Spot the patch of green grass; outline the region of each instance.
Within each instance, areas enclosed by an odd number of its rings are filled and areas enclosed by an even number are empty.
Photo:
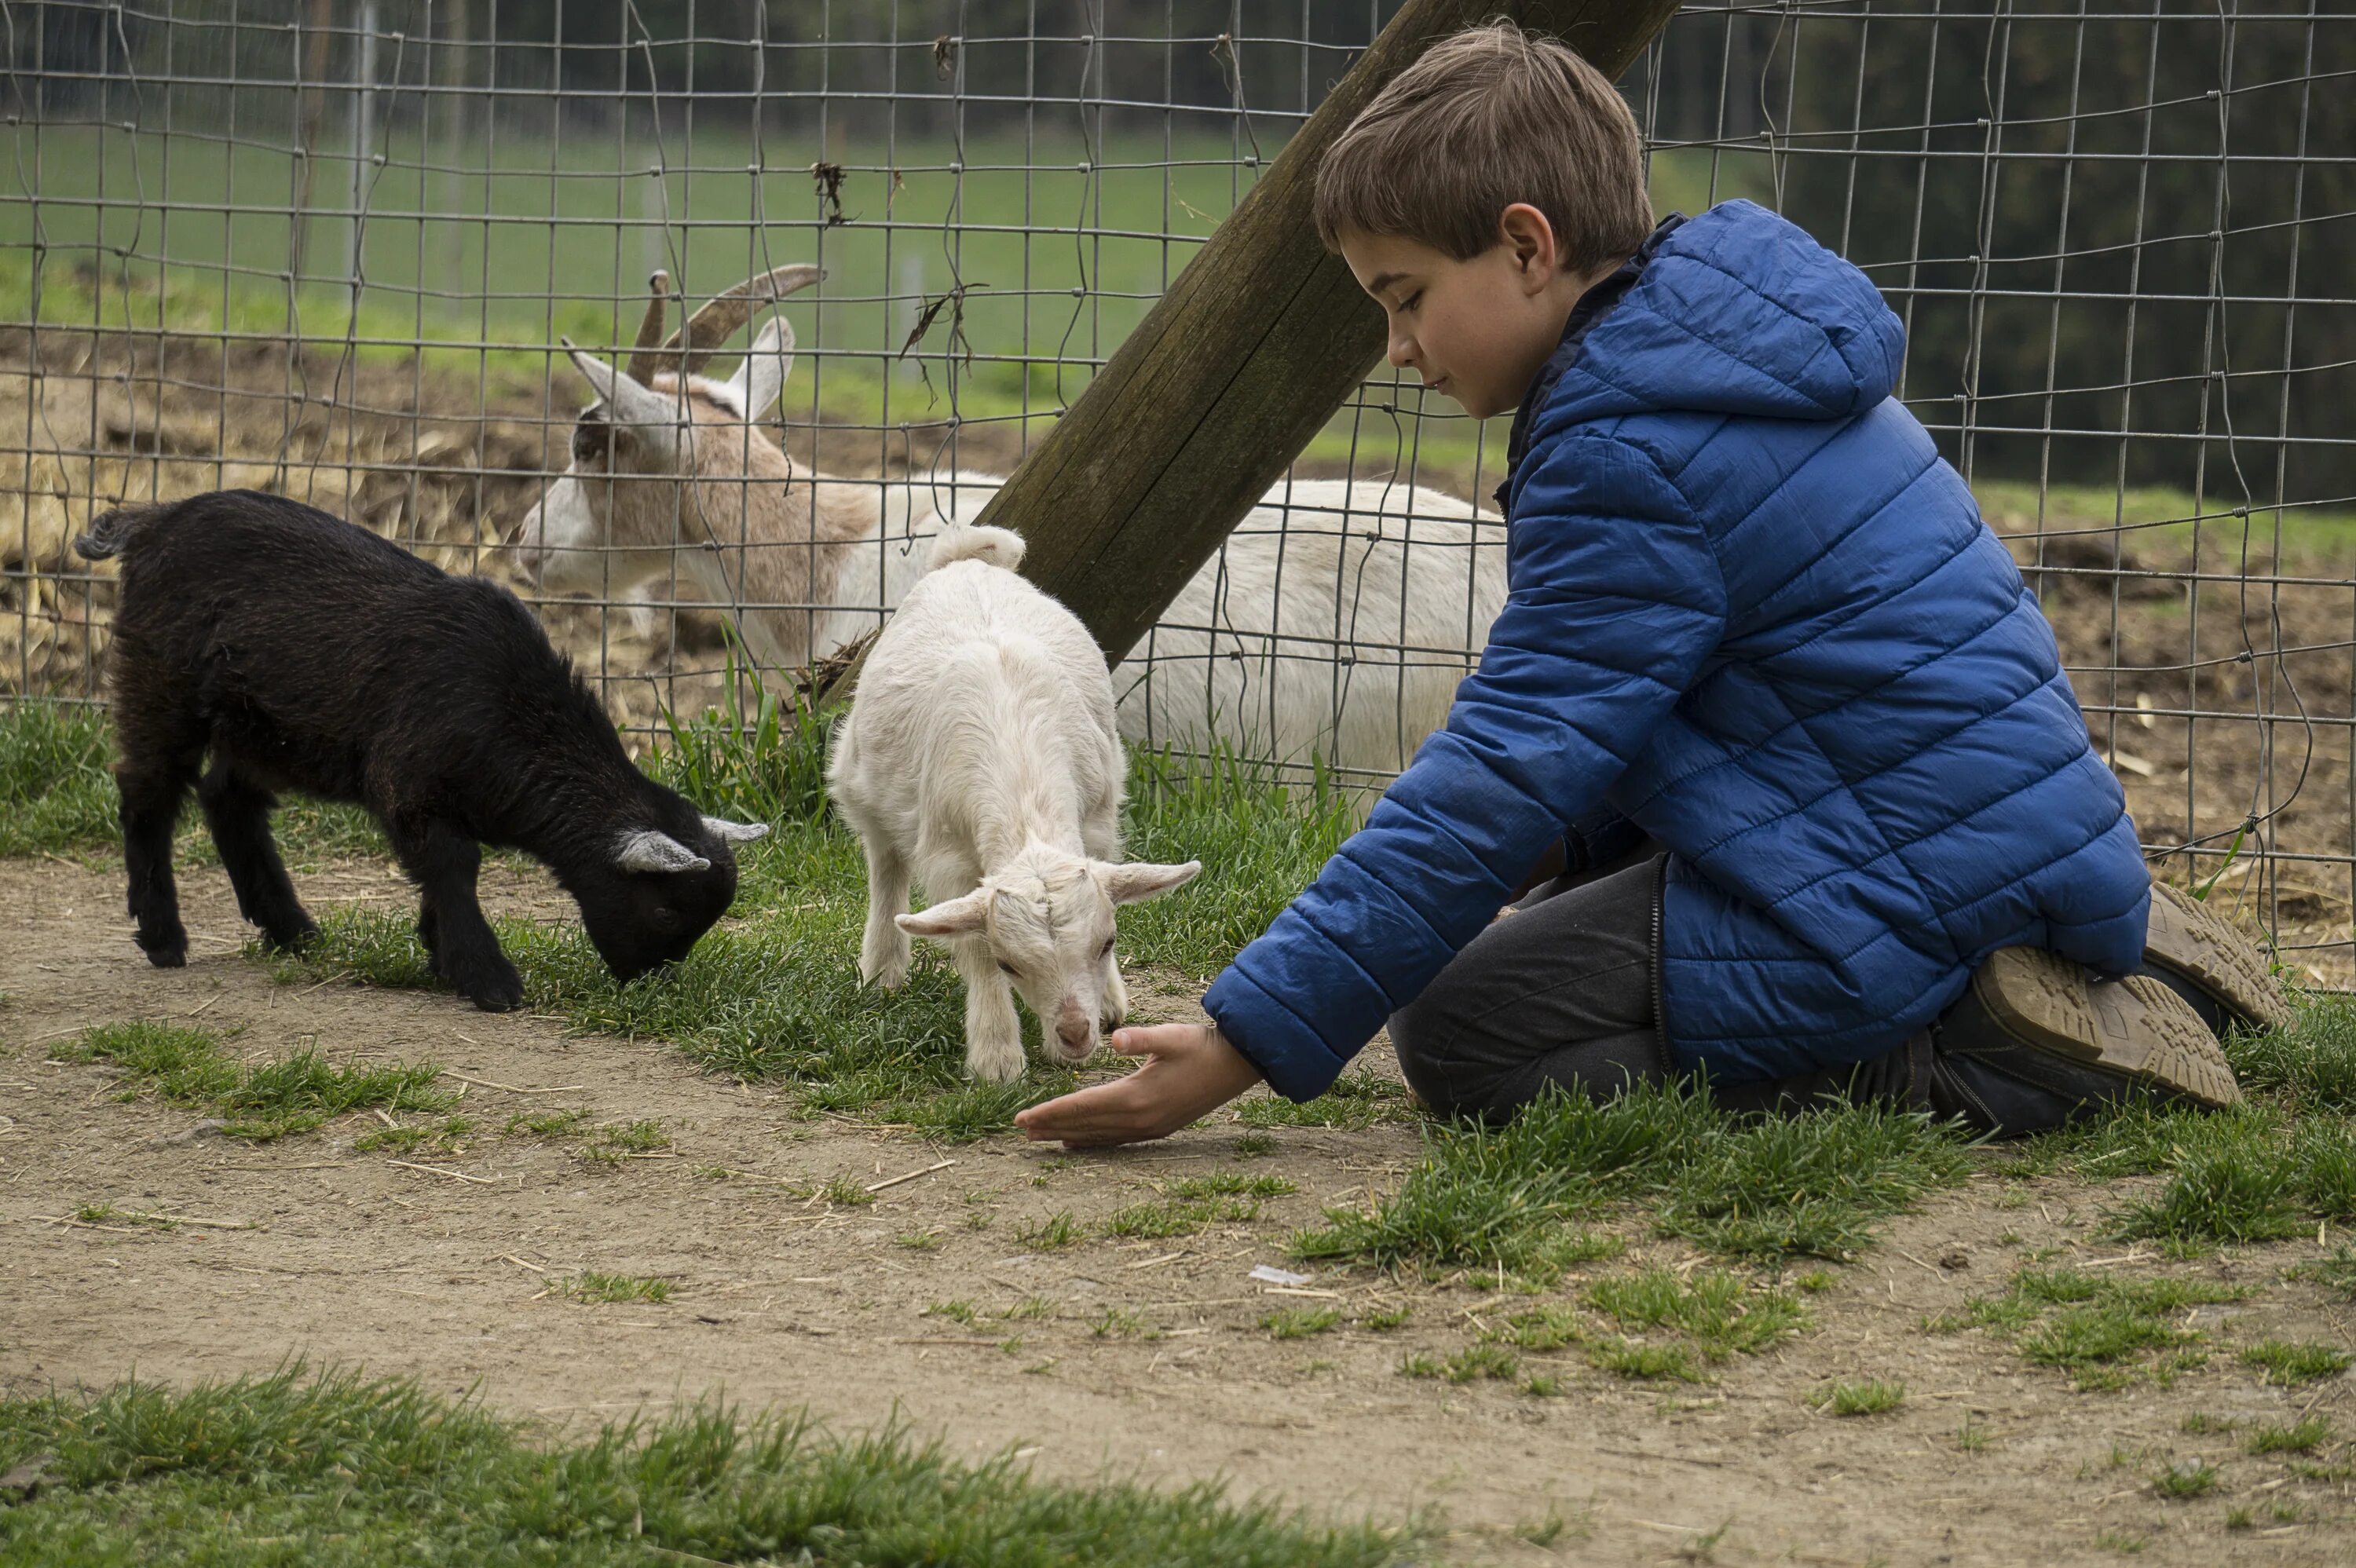
[[[933,1304],[926,1309],[926,1316],[936,1316],[947,1317],[968,1327],[975,1327],[979,1321],[979,1311],[969,1300],[960,1298]]]
[[[1261,1157],[1274,1153],[1278,1145],[1272,1135],[1264,1131],[1256,1130],[1238,1135],[1232,1143],[1233,1157],[1243,1159]]]
[[[2158,1496],[2169,1500],[2183,1501],[2207,1495],[2221,1484],[2222,1476],[2215,1467],[2204,1461],[2170,1464],[2153,1473],[2151,1478],[2152,1488]]]
[[[1958,1450],[1966,1453],[1977,1453],[1985,1451],[1993,1440],[1985,1425],[1980,1424],[1974,1415],[1968,1413],[1955,1433],[1954,1440]]]
[[[1681,1334],[1708,1362],[1722,1362],[1737,1353],[1754,1354],[1804,1326],[1808,1316],[1794,1294],[1783,1289],[1751,1283],[1730,1271],[1703,1268],[1684,1278],[1667,1268],[1655,1267],[1592,1281],[1584,1294],[1587,1304],[1630,1331]]]
[[[1238,1103],[1237,1117],[1248,1127],[1302,1126],[1361,1130],[1383,1123],[1404,1123],[1414,1119],[1403,1085],[1366,1072],[1351,1072],[1339,1076],[1326,1093],[1308,1102],[1296,1103],[1278,1095],[1254,1096]]]
[[[80,1205],[75,1211],[71,1218],[84,1224],[133,1228],[142,1227],[169,1232],[177,1228],[180,1221],[167,1215],[122,1210],[108,1202]]]
[[[111,733],[103,711],[93,708],[17,699],[0,711],[0,855],[17,856],[119,845],[118,794],[108,767],[112,755]]]
[[[1154,1339],[1162,1338],[1160,1331],[1152,1328],[1141,1313],[1127,1308],[1108,1307],[1091,1324],[1091,1334],[1099,1339],[1112,1338]]]
[[[580,1275],[557,1282],[554,1287],[560,1295],[583,1302],[606,1304],[638,1302],[653,1304],[666,1304],[674,1293],[671,1282],[662,1277],[641,1277],[586,1271]]]
[[[1082,1239],[1082,1232],[1071,1211],[1057,1211],[1041,1221],[1025,1221],[1018,1224],[1015,1238],[1019,1244],[1034,1251],[1055,1251],[1074,1245]]]
[[[839,1173],[830,1179],[819,1190],[819,1195],[830,1205],[845,1207],[862,1207],[874,1204],[877,1195],[869,1191],[852,1176]]]
[[[1847,1256],[1871,1237],[1873,1222],[1964,1175],[1968,1163],[1958,1138],[1920,1118],[1871,1108],[1837,1106],[1784,1121],[1741,1121],[1717,1111],[1705,1086],[1635,1089],[1603,1104],[1551,1092],[1503,1127],[1467,1125],[1428,1128],[1423,1157],[1398,1189],[1364,1211],[1328,1210],[1328,1224],[1295,1238],[1301,1256],[1430,1269],[1503,1269],[1543,1282],[1595,1253],[1595,1241],[1578,1225],[1638,1199],[1653,1204],[1655,1228],[1727,1255],[1772,1259],[1791,1255]]]
[[[2189,1307],[2239,1302],[2256,1293],[2253,1287],[2073,1270],[2029,1268],[2018,1273],[2000,1296],[1976,1298],[1954,1318],[1933,1320],[1933,1329],[1952,1330],[1976,1325],[2015,1344],[2027,1361],[2067,1371],[2081,1388],[2115,1388],[2136,1374],[2164,1378],[2179,1368],[2207,1338],[2180,1321]]]
[[[551,1140],[564,1138],[575,1132],[594,1114],[586,1107],[574,1107],[538,1113],[526,1113],[509,1115],[502,1130],[509,1136],[523,1135]]]
[[[1546,1307],[1511,1315],[1503,1328],[1491,1336],[1523,1350],[1542,1351],[1556,1349],[1580,1341],[1582,1336],[1577,1314],[1568,1307]]]
[[[1046,1297],[1033,1295],[1002,1309],[999,1315],[1002,1320],[1036,1320],[1051,1318],[1054,1315],[1055,1304]]]
[[[1510,1381],[1519,1376],[1519,1360],[1512,1351],[1494,1342],[1478,1341],[1442,1360],[1421,1354],[1411,1354],[1402,1359],[1401,1372],[1409,1377],[1441,1379],[1452,1383],[1464,1384],[1483,1380]]]
[[[931,1229],[918,1232],[902,1232],[895,1237],[896,1244],[908,1250],[927,1252],[937,1250],[940,1242],[939,1232]]]
[[[414,1124],[383,1128],[357,1137],[352,1146],[356,1152],[421,1153],[456,1153],[475,1126],[471,1119],[462,1115],[450,1115],[430,1124]]]
[[[1341,1311],[1335,1307],[1282,1309],[1261,1316],[1258,1326],[1275,1339],[1293,1339],[1321,1335],[1337,1328],[1343,1320]]]
[[[1590,1362],[1600,1370],[1626,1378],[1646,1381],[1703,1381],[1705,1375],[1689,1347],[1681,1343],[1644,1343],[1615,1339],[1590,1344],[1588,1352]]]
[[[151,1089],[169,1104],[209,1110],[223,1120],[225,1135],[262,1143],[315,1128],[329,1119],[359,1110],[434,1112],[445,1110],[455,1097],[433,1086],[441,1070],[429,1064],[336,1065],[312,1048],[256,1066],[243,1066],[226,1055],[217,1036],[202,1029],[143,1021],[94,1027],[51,1052],[56,1059],[81,1061],[104,1061],[120,1069],[131,1089]]]
[[[2244,1445],[2246,1451],[2254,1455],[2282,1453],[2308,1453],[2330,1440],[2332,1428],[2329,1420],[2321,1416],[2308,1416],[2289,1426],[2267,1425],[2254,1429]]]
[[[627,1159],[669,1150],[672,1140],[655,1119],[640,1119],[626,1124],[607,1124],[590,1129],[576,1153],[584,1162],[616,1168]]]
[[[707,1404],[556,1438],[404,1383],[294,1371],[270,1377],[175,1391],[129,1382],[91,1396],[0,1400],[0,1470],[38,1455],[50,1461],[46,1484],[7,1510],[1,1555],[12,1562],[121,1568],[150,1563],[524,1564],[567,1568],[641,1568],[651,1561],[791,1562],[832,1568],[894,1563],[990,1563],[1001,1568],[1040,1568],[1081,1562],[1119,1568],[1380,1568],[1422,1555],[1414,1535],[1374,1526],[1317,1523],[1263,1503],[1236,1504],[1209,1483],[1159,1493],[1134,1485],[1079,1486],[1041,1481],[1011,1455],[970,1466],[895,1427],[839,1439],[804,1416],[753,1416]]]
[[[1902,1382],[1875,1379],[1854,1381],[1836,1381],[1811,1393],[1807,1403],[1835,1417],[1869,1416],[1887,1413],[1901,1406],[1906,1390]]]
[[[2293,1386],[2339,1376],[2356,1361],[2356,1355],[2333,1346],[2308,1342],[2293,1342],[2269,1339],[2242,1349],[2239,1359],[2245,1364],[2260,1369],[2266,1382],[2279,1386]]]
[[[1214,1224],[1248,1222],[1258,1219],[1264,1200],[1297,1190],[1291,1180],[1277,1176],[1247,1177],[1237,1173],[1223,1172],[1203,1177],[1173,1179],[1162,1184],[1162,1199],[1127,1206],[1116,1211],[1107,1222],[1110,1235],[1136,1239],[1159,1239],[1196,1233]]]

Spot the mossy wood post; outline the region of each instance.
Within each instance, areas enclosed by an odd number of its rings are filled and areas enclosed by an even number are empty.
[[[1384,356],[1384,320],[1339,258],[1323,250],[1311,214],[1315,175],[1324,152],[1378,90],[1440,38],[1494,16],[1563,39],[1614,80],[1634,60],[1677,8],[1676,0],[1410,0],[1349,70],[1047,436],[984,508],[980,521],[1013,528],[1028,539],[1024,573],[1078,613],[1112,662],[1125,656],[1301,449]],[[855,661],[820,696],[821,705],[846,698],[857,676]]]

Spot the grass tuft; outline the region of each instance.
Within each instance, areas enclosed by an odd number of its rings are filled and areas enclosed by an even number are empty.
[[[2169,1465],[2152,1474],[2151,1484],[2155,1494],[2169,1500],[2183,1501],[2207,1495],[2221,1484],[2222,1475],[2211,1463],[2197,1461]]]
[[[1264,1315],[1259,1320],[1259,1326],[1273,1339],[1281,1340],[1307,1338],[1330,1332],[1340,1326],[1343,1316],[1337,1307],[1282,1309]]]
[[[1501,1128],[1472,1125],[1430,1128],[1422,1158],[1397,1190],[1365,1211],[1328,1210],[1328,1224],[1295,1238],[1301,1256],[1440,1270],[1501,1268],[1544,1283],[1604,1253],[1596,1238],[1576,1227],[1613,1205],[1644,1197],[1656,1202],[1655,1228],[1725,1255],[1774,1260],[1790,1254],[1845,1258],[1870,1239],[1874,1221],[1963,1177],[1968,1165],[1958,1139],[1918,1117],[1871,1108],[1837,1107],[1783,1121],[1742,1121],[1717,1111],[1705,1087],[1638,1088],[1603,1104],[1552,1092]]]
[[[654,1304],[668,1303],[674,1290],[670,1281],[659,1277],[638,1277],[595,1272],[587,1272],[556,1283],[554,1287],[559,1294],[576,1300],[592,1303],[613,1304],[636,1302]]]
[[[361,1110],[439,1112],[453,1104],[455,1097],[433,1086],[441,1070],[429,1064],[336,1065],[310,1048],[260,1066],[244,1067],[225,1054],[218,1036],[201,1029],[141,1021],[94,1027],[52,1052],[56,1059],[81,1061],[106,1061],[122,1071],[131,1089],[151,1089],[168,1104],[209,1110],[223,1120],[225,1135],[260,1143],[310,1130],[337,1116]]]
[[[1077,1486],[1040,1481],[1011,1455],[971,1466],[898,1428],[839,1439],[803,1416],[755,1417],[705,1404],[556,1439],[407,1383],[295,1370],[273,1376],[177,1391],[127,1382],[96,1396],[0,1399],[0,1469],[38,1454],[51,1458],[46,1484],[5,1512],[10,1561],[102,1565],[162,1563],[525,1563],[582,1568],[639,1568],[651,1562],[796,1562],[829,1568],[889,1563],[982,1563],[1022,1568],[1085,1562],[1114,1568],[1382,1568],[1422,1555],[1412,1535],[1372,1526],[1320,1524],[1261,1502],[1233,1503],[1215,1483],[1155,1491],[1135,1485]]]
[[[2065,1268],[2029,1269],[2017,1274],[2002,1296],[1973,1299],[1956,1317],[1933,1320],[1932,1328],[1950,1331],[1976,1325],[2015,1344],[2029,1362],[2067,1371],[2081,1389],[2117,1388],[2139,1375],[2164,1379],[2198,1357],[2206,1336],[2180,1321],[2190,1307],[2234,1303],[2255,1294],[2254,1287],[2219,1285],[2196,1280],[2096,1274]]]
[[[2265,1381],[2279,1386],[2293,1386],[2339,1376],[2356,1361],[2356,1355],[2329,1345],[2267,1339],[2244,1348],[2240,1353],[2241,1361],[2262,1371]]]
[[[1902,1382],[1873,1379],[1857,1381],[1835,1381],[1809,1396],[1808,1403],[1836,1417],[1869,1416],[1884,1413],[1901,1407],[1906,1392]]]
[[[2246,1450],[2253,1455],[2281,1453],[2308,1453],[2330,1440],[2332,1428],[2329,1420],[2321,1416],[2308,1416],[2287,1427],[2269,1425],[2257,1428],[2251,1433],[2245,1444]]]

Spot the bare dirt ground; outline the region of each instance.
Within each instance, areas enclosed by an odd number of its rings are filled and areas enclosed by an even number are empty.
[[[276,983],[252,959],[219,871],[184,880],[195,957],[185,971],[151,971],[129,943],[114,869],[37,861],[0,864],[0,1386],[14,1393],[99,1385],[134,1374],[175,1383],[268,1371],[292,1357],[420,1378],[427,1387],[575,1427],[716,1392],[749,1406],[805,1405],[843,1431],[898,1420],[973,1458],[1014,1447],[1047,1476],[1214,1477],[1312,1509],[1389,1520],[1433,1509],[1451,1561],[1989,1563],[2080,1562],[2331,1563],[2356,1556],[2351,1487],[2244,1454],[2242,1432],[2186,1433],[2186,1418],[2286,1425],[2310,1412],[2356,1428],[2356,1384],[2346,1377],[2286,1392],[2264,1386],[2228,1347],[2265,1336],[2356,1346],[2350,1308],[2283,1270],[2318,1256],[2319,1238],[2176,1265],[2100,1239],[2102,1215],[2126,1189],[1984,1176],[1908,1218],[1811,1303],[1812,1329],[1699,1385],[1628,1383],[1565,1354],[1560,1398],[1401,1376],[1404,1353],[1450,1354],[1518,1300],[1451,1283],[1324,1269],[1292,1295],[1250,1280],[1319,1210],[1395,1182],[1418,1152],[1414,1129],[1276,1129],[1273,1152],[1240,1160],[1232,1122],[1129,1153],[1073,1158],[1007,1137],[938,1148],[895,1129],[798,1116],[785,1094],[703,1076],[663,1041],[570,1036],[552,1019],[481,1015],[444,996]],[[136,1018],[198,1020],[257,1059],[313,1043],[336,1057],[433,1060],[455,1076],[477,1130],[455,1155],[358,1153],[369,1116],[262,1147],[191,1134],[198,1113],[121,1096],[110,1068],[49,1061],[49,1048],[86,1026]],[[1980,1333],[1925,1334],[1921,1320],[1993,1290],[2039,1249],[2084,1266],[2190,1273],[2265,1285],[2247,1304],[2196,1309],[2219,1353],[2170,1385],[2083,1395]],[[1280,1173],[1299,1185],[1256,1222],[1154,1243],[1106,1239],[1102,1220],[1164,1179],[1223,1169]],[[673,1148],[600,1169],[562,1144],[498,1131],[510,1115],[575,1104],[604,1121],[659,1120]],[[1258,1324],[1273,1308],[1412,1307],[1405,1328],[1275,1341]],[[670,1303],[584,1306],[549,1286],[584,1269],[671,1280]],[[1906,1402],[1884,1416],[1836,1420],[1805,1403],[1830,1378],[1901,1380]],[[312,904],[405,899],[385,866],[348,862],[300,879]],[[2194,1501],[2162,1501],[2147,1480],[2162,1464],[2214,1463],[2223,1485]],[[548,917],[562,902],[543,883],[501,874],[493,905]],[[175,1230],[66,1222],[90,1204],[192,1217]],[[862,1208],[802,1196],[835,1176],[864,1186],[916,1171]],[[1019,1233],[1067,1211],[1088,1239],[1038,1253]],[[1109,1309],[1134,1313],[1151,1337],[1095,1332]],[[1177,1013],[1188,1001],[1138,987],[1142,1012]],[[1552,1517],[1567,1525],[1543,1550],[1516,1532]],[[1687,1261],[1636,1233],[1633,1261]],[[971,1324],[927,1309],[967,1300]]]

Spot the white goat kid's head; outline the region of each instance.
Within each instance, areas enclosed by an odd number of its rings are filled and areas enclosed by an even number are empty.
[[[979,937],[1019,995],[1040,1019],[1050,1050],[1066,1063],[1083,1061],[1095,1052],[1115,978],[1115,906],[1151,899],[1182,886],[1199,872],[1200,862],[1168,865],[1098,862],[1033,841],[969,894],[895,920],[910,934],[942,940]]]
[[[790,324],[780,315],[766,322],[734,376],[723,381],[699,373],[723,345],[756,313],[823,275],[814,267],[798,264],[753,278],[709,302],[666,341],[661,336],[668,278],[654,274],[648,308],[626,366],[619,368],[563,343],[597,400],[581,411],[573,432],[569,465],[523,518],[510,542],[517,571],[526,583],[553,593],[594,593],[631,586],[669,575],[678,546],[707,543],[715,529],[734,537],[726,517],[706,518],[693,480],[782,477],[785,457],[758,422],[777,400],[791,368],[795,338]]]

